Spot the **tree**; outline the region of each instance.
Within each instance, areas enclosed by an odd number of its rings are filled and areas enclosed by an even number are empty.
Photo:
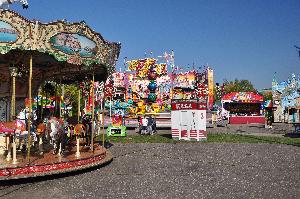
[[[62,85],[64,84],[58,84],[54,82],[46,82],[43,87],[42,89],[42,93],[41,94],[46,97],[46,100],[47,102],[50,97],[58,96],[62,96],[63,93],[62,88],[63,86],[64,88],[64,100],[67,101],[68,101],[68,103],[72,105],[72,115],[77,115],[78,103],[78,95],[79,89],[77,84],[68,84]]]
[[[222,94],[222,87],[218,84],[220,83],[216,83],[213,88],[214,90],[214,102],[217,103],[221,102]]]
[[[264,90],[258,93],[263,96],[264,101],[271,100],[273,100],[273,95],[271,89],[267,90]]]
[[[248,80],[240,80],[236,79],[233,81],[224,80],[223,95],[226,94],[233,92],[257,92],[257,91],[254,87],[252,83]]]

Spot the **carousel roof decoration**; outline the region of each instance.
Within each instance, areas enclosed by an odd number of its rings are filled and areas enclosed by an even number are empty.
[[[94,73],[96,81],[103,81],[115,71],[115,65],[120,52],[121,44],[106,41],[100,34],[88,27],[84,21],[77,23],[71,23],[64,21],[57,21],[45,24],[35,20],[31,21],[26,19],[15,12],[10,10],[0,10],[0,97],[8,96],[9,90],[9,82],[10,78],[9,67],[17,67],[20,75],[27,81],[27,71],[29,67],[29,57],[33,56],[33,91],[36,91],[39,85],[46,80],[51,80],[63,82],[68,82],[81,81],[89,77]],[[25,86],[23,80],[23,85],[20,85],[21,77],[17,80],[17,96],[26,96],[27,88],[20,88]],[[20,90],[18,90],[18,84],[19,84]]]

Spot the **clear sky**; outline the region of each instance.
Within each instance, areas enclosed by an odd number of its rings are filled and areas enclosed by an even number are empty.
[[[207,64],[214,69],[215,81],[222,83],[224,79],[230,80],[239,79],[249,79],[257,89],[270,88],[274,72],[277,72],[277,77],[279,81],[287,80],[291,73],[300,74],[300,59],[294,45],[300,46],[300,0],[150,0],[81,0],[29,0],[29,10],[23,10],[19,4],[10,7],[29,19],[36,19],[42,22],[50,22],[60,19],[65,19],[70,22],[78,22],[83,20],[93,29],[109,41],[121,42],[122,46],[117,68],[123,67],[123,58],[134,59],[142,58],[152,51],[154,57],[161,55],[166,51],[170,52],[173,48],[175,55],[175,64],[186,69],[194,63],[197,68]]]

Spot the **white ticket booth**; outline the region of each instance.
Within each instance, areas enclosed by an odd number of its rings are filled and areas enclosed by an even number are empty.
[[[195,140],[199,141],[203,140],[207,140],[206,125],[206,102],[201,102],[194,100],[177,100],[172,102],[171,123],[172,137],[173,139],[184,140]]]

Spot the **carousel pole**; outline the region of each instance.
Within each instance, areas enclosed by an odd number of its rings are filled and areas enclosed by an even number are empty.
[[[80,144],[79,135],[76,134],[76,152],[75,157],[79,158],[80,156]],[[78,94],[78,113],[77,111],[78,115],[77,120],[77,124],[79,124],[80,120],[80,98],[81,94],[80,89],[79,87]]]
[[[80,102],[81,98],[80,100],[81,96],[80,98],[81,94],[80,89],[79,87],[78,94],[78,110],[77,114],[78,112],[77,121],[78,125],[80,121],[80,105],[81,107]]]
[[[44,121],[43,114],[43,90],[42,85],[39,90],[40,91],[41,99],[41,108],[40,117],[42,123]]]
[[[62,98],[61,99],[63,100],[63,104],[64,106],[62,112],[63,110],[63,115],[62,113],[63,118],[67,119],[66,118],[66,111],[65,96],[65,86],[66,85],[62,84]]]
[[[12,71],[13,88],[12,97],[12,111],[11,120],[14,121],[15,119],[15,115],[16,111],[15,110],[16,102],[15,97],[16,99],[16,91],[15,86],[16,88],[16,83],[17,69],[15,68],[13,68]],[[15,164],[17,163],[16,152],[16,148],[15,135],[14,134],[12,140],[13,158],[12,160],[14,165]]]
[[[102,106],[102,125],[103,129],[102,140],[102,145],[104,148],[105,140],[105,129],[104,124],[105,120],[104,122],[105,117],[104,119],[104,113],[105,99],[105,83],[104,81],[103,91],[104,93],[103,98],[103,102],[104,104]]]
[[[32,93],[31,94],[32,84],[31,86],[32,82],[32,55],[30,55],[29,73],[29,92],[28,90],[29,105],[28,122],[28,138],[27,143],[28,141],[28,145],[27,158],[29,163],[30,161],[30,157],[31,141],[31,117],[32,109],[32,105],[31,101],[32,101],[31,97]]]
[[[10,108],[10,116],[9,120],[12,121],[13,119],[13,114],[14,116],[13,111],[14,101],[15,93],[14,95],[15,89],[15,78],[13,72],[14,74],[13,68],[10,68],[10,70],[12,78],[12,92]],[[11,153],[12,144],[11,143],[11,135],[7,135],[6,138],[6,147],[8,151],[6,158],[6,161],[11,161],[12,158],[10,157],[12,156]]]
[[[64,86],[62,84],[62,77],[60,74],[59,81],[59,86],[61,90],[61,94],[59,96],[59,118],[61,118],[61,111],[62,99],[64,96]],[[61,67],[59,67],[59,72],[61,75]]]
[[[15,118],[15,83],[15,79],[17,75],[17,68],[13,67],[10,67],[9,69],[12,77],[12,91],[11,104],[10,117],[10,121],[13,121]],[[12,139],[12,144],[11,141],[11,135],[8,135],[7,138],[7,146],[8,152],[6,160],[9,161],[11,160],[11,147],[13,150],[13,164],[16,164],[16,146],[14,136],[13,134]]]
[[[59,109],[58,107],[59,112],[58,117],[61,118],[61,104],[62,106],[61,99],[62,101],[61,96],[59,96],[59,104],[58,102],[59,106]],[[60,84],[60,86],[61,86],[61,85]]]
[[[111,121],[112,113],[112,101],[110,97],[109,107],[110,105],[110,119]]]
[[[16,84],[17,68],[13,67],[11,67],[10,70],[12,78],[12,91],[11,106],[10,121],[13,121],[15,118],[14,119],[15,115],[15,106],[16,90],[15,91]]]
[[[101,125],[103,121],[102,122],[103,117],[102,119],[102,112],[103,106],[102,102],[103,104],[103,100],[101,97],[100,102],[100,110],[98,112],[98,119],[97,117],[98,122],[97,135],[100,135],[101,131]]]
[[[94,124],[94,120],[95,114],[94,116],[95,101],[94,96],[95,98],[94,91],[94,72],[93,70],[92,85],[92,125],[91,140],[91,149],[94,153],[94,146],[93,148],[94,142],[94,129],[95,131]]]
[[[60,115],[61,114],[57,112],[60,111],[59,105],[60,107],[60,101],[58,101],[57,97],[58,93],[57,90],[58,90],[57,86],[58,88],[57,83],[56,81],[55,84],[55,117],[59,117]]]

